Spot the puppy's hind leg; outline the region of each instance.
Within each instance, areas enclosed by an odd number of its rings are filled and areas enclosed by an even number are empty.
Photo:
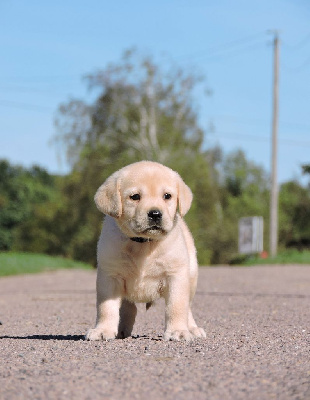
[[[203,328],[199,328],[196,323],[194,319],[192,314],[191,309],[189,309],[188,318],[188,322],[189,330],[194,337],[206,338],[206,334]]]
[[[122,302],[120,310],[120,319],[117,338],[119,338],[123,339],[130,336],[132,332],[137,312],[137,308],[135,304],[123,299]]]

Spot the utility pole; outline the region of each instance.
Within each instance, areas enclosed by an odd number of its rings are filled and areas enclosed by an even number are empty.
[[[272,129],[272,143],[271,166],[271,185],[270,208],[270,253],[271,257],[275,257],[277,255],[278,235],[278,193],[277,170],[277,164],[278,130],[279,88],[279,39],[277,30],[274,33],[273,48],[274,46],[274,65],[273,88],[273,106]]]

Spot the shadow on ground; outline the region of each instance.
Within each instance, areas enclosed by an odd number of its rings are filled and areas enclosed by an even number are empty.
[[[70,341],[75,341],[84,340],[84,335],[32,335],[28,336],[0,336],[0,339],[13,339],[22,340],[26,339],[27,340],[31,339],[38,340],[51,340]]]

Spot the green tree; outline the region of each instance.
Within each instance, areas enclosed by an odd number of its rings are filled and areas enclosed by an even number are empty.
[[[53,178],[43,169],[37,166],[27,169],[17,166],[12,166],[7,160],[0,160],[0,250],[9,250],[16,247],[22,246],[22,237],[18,235],[18,231],[22,224],[29,220],[33,217],[35,208],[44,203],[51,197],[53,182]]]
[[[279,198],[280,211],[279,214],[279,234],[280,244],[285,247],[295,247],[300,249],[305,248],[310,248],[310,193],[309,189],[302,186],[297,181],[285,182],[281,187]]]
[[[66,149],[67,160],[71,163],[72,171],[65,189],[67,196],[68,208],[75,216],[65,221],[74,227],[68,247],[72,256],[94,261],[96,244],[101,224],[101,218],[93,203],[93,197],[97,188],[111,173],[129,163],[145,159],[161,162],[179,172],[192,189],[195,195],[192,211],[188,216],[188,221],[193,229],[202,262],[210,262],[210,250],[205,251],[208,240],[208,225],[214,224],[214,210],[215,202],[210,177],[210,167],[206,156],[202,150],[204,135],[198,123],[198,116],[193,94],[196,86],[202,82],[201,78],[178,68],[166,69],[159,68],[150,57],[141,57],[135,52],[127,52],[119,63],[110,65],[105,69],[87,77],[86,81],[97,96],[91,105],[79,100],[74,100],[60,106],[56,122],[59,133],[56,138],[55,143]]]
[[[223,157],[221,162],[219,162],[217,167],[219,180],[219,197],[218,208],[219,222],[217,226],[217,231],[213,236],[212,246],[213,252],[212,263],[227,263],[236,255],[238,247],[238,222],[240,218],[250,216],[263,216],[265,224],[268,228],[269,180],[267,175],[263,168],[248,160],[242,150],[237,150]],[[268,236],[268,229],[265,230],[265,242]]]
[[[306,165],[302,165],[302,170],[303,174],[306,174],[310,176],[310,164],[304,164]],[[310,180],[308,183],[308,188],[310,188]]]
[[[90,106],[79,100],[74,100],[60,106],[56,122],[59,134],[56,138],[55,142],[66,148],[67,159],[75,169],[83,166],[83,162],[89,163],[89,156],[95,157],[98,168],[106,167],[117,164],[122,165],[129,160],[145,159],[158,161],[167,164],[174,158],[183,157],[190,151],[200,151],[203,139],[203,132],[197,124],[197,112],[195,108],[192,93],[196,85],[201,82],[201,78],[185,72],[180,69],[169,71],[163,71],[148,57],[140,57],[134,50],[125,53],[120,63],[110,65],[105,69],[94,74],[86,77],[87,85],[99,95]]]
[[[303,173],[306,174],[310,174],[310,164],[306,165],[308,164],[306,164],[302,166]]]

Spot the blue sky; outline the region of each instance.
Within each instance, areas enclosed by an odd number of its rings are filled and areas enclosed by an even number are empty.
[[[181,66],[194,69],[205,75],[207,84],[213,94],[207,97],[197,96],[201,125],[206,129],[212,124],[215,128],[206,134],[205,147],[211,147],[218,144],[227,152],[241,147],[250,159],[270,170],[270,146],[272,99],[272,36],[267,30],[279,29],[280,35],[280,111],[278,176],[280,182],[295,178],[302,179],[300,164],[310,162],[310,5],[307,0],[198,1],[168,0],[147,1],[61,0],[51,2],[2,0],[0,4],[0,40],[1,52],[0,75],[0,157],[27,167],[36,163],[55,173],[65,173],[69,168],[63,160],[59,165],[56,149],[49,143],[56,132],[53,123],[58,105],[73,97],[88,99],[87,88],[81,79],[83,75],[104,67],[109,62],[118,60],[124,50],[135,46],[140,50],[160,60],[163,53]]]

